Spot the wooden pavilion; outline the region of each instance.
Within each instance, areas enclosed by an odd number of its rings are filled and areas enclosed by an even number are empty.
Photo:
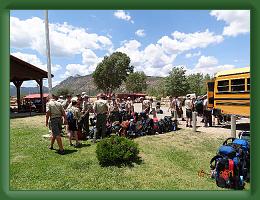
[[[25,81],[34,80],[38,83],[40,90],[41,108],[41,112],[45,111],[44,110],[43,95],[43,78],[48,78],[48,73],[45,71],[37,67],[18,58],[14,56],[10,55],[10,82],[13,82],[16,87],[17,91],[17,97],[18,113],[21,109],[21,103],[20,88],[23,82]]]

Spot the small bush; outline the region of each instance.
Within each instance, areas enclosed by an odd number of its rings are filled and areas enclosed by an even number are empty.
[[[132,165],[134,161],[135,162],[138,162],[140,158],[138,155],[139,153],[138,145],[133,141],[129,139],[122,137],[116,136],[112,136],[112,137],[104,139],[97,144],[96,152],[98,160],[99,160],[99,164],[103,166],[109,166],[113,165],[117,166],[126,165]]]

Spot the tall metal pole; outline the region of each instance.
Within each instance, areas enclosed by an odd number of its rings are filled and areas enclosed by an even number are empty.
[[[51,65],[50,50],[49,33],[49,29],[48,14],[48,10],[45,10],[45,28],[46,44],[46,49],[47,63],[48,79],[49,96],[51,96],[52,86],[51,68]]]

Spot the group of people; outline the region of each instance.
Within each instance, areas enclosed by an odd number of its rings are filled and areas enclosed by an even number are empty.
[[[208,100],[206,95],[201,97],[196,98],[191,96],[189,93],[186,97],[184,101],[177,97],[170,97],[170,105],[168,111],[171,111],[172,117],[176,117],[174,119],[181,118],[184,122],[185,120],[183,116],[183,111],[182,107],[184,107],[186,111],[186,127],[192,127],[192,112],[195,111],[198,113],[198,116],[202,117],[202,122],[204,123],[204,127],[212,126],[212,115],[217,118],[219,124],[219,116],[216,110],[212,110],[208,108]]]
[[[95,102],[91,102],[88,95],[84,92],[81,93],[73,97],[69,93],[64,100],[63,96],[58,97],[53,94],[49,99],[46,105],[46,125],[51,131],[51,143],[49,148],[53,150],[53,145],[56,139],[59,147],[59,153],[64,154],[64,149],[62,143],[61,137],[62,129],[63,124],[69,137],[69,142],[71,146],[79,147],[80,145],[78,136],[81,135],[86,138],[89,133],[89,123],[90,113],[93,113],[96,119],[96,133],[98,138],[104,138],[106,134],[106,123],[109,117],[113,121],[121,121],[119,113],[123,111],[130,116],[134,111],[134,104],[133,100],[129,97],[122,99],[117,98],[114,96],[108,97],[104,94],[97,95],[97,99]],[[142,108],[145,112],[149,113],[151,105],[151,101],[144,98],[141,99],[142,104]],[[73,138],[75,138],[76,144],[71,143]]]

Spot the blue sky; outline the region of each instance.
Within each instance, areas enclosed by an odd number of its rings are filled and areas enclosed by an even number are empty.
[[[57,84],[61,81],[70,76],[91,74],[94,70],[98,63],[102,61],[103,57],[116,51],[120,51],[128,54],[136,71],[144,71],[147,75],[160,76],[166,76],[174,66],[182,66],[186,69],[188,74],[200,72],[213,74],[222,70],[249,66],[250,62],[250,11],[222,10],[128,10],[83,10],[79,11],[51,10],[49,14],[50,33],[53,81],[53,85]],[[20,11],[11,11],[10,30],[10,34],[11,54],[12,54],[45,70],[46,68],[44,20],[44,11]],[[36,85],[35,82],[24,82],[23,86]],[[48,86],[46,80],[44,85]]]

